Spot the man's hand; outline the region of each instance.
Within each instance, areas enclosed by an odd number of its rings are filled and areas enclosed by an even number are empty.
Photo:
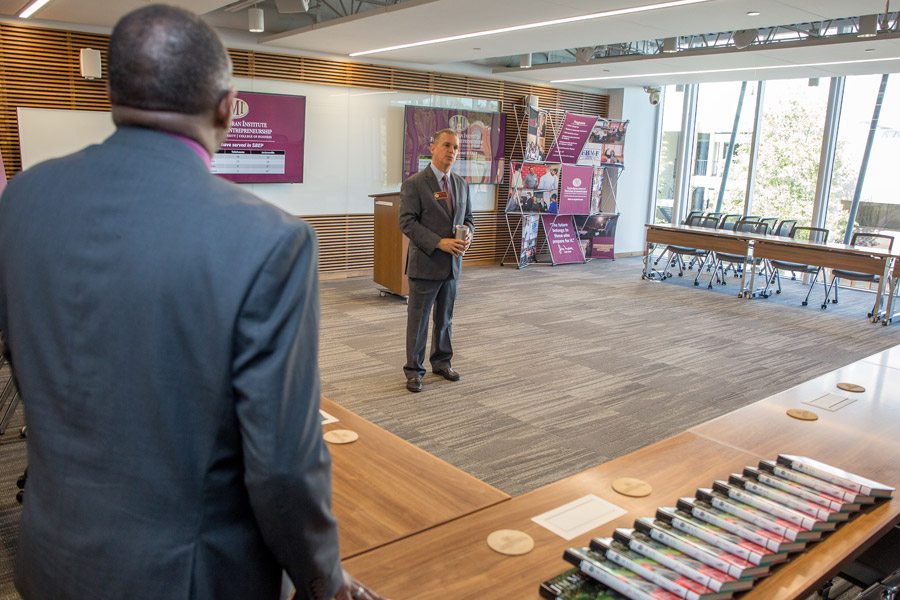
[[[344,569],[343,574],[343,582],[337,593],[334,597],[334,600],[387,600],[358,581],[351,576]]]
[[[468,247],[467,240],[456,239],[452,238],[441,238],[437,246],[438,249],[455,256],[462,256],[462,255]],[[469,239],[471,239],[471,235]]]
[[[469,247],[470,247],[473,240],[473,235],[471,232],[471,228],[465,240],[465,245],[463,251],[463,255],[467,251]]]

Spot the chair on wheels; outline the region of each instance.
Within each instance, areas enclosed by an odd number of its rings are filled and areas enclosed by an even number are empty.
[[[721,252],[716,252],[713,267],[713,275],[709,280],[708,288],[712,288],[713,279],[719,281],[722,285],[726,285],[725,272],[729,269],[734,269],[734,277],[740,276],[747,261],[747,256],[743,254],[733,254]],[[734,231],[764,235],[768,232],[768,225],[753,217],[740,219],[734,226]],[[750,267],[755,268],[763,265],[762,259],[755,259],[750,262]],[[729,266],[725,267],[726,262]]]
[[[811,265],[775,260],[769,260],[769,266],[770,272],[761,296],[766,297],[770,296],[769,287],[773,282],[777,282],[776,295],[782,292],[780,277],[780,270],[789,271],[793,274],[791,279],[796,280],[796,273],[809,274],[814,276],[802,305],[806,307],[811,292],[822,272],[822,267]],[[794,226],[791,230],[789,237],[800,240],[818,243],[826,243],[829,235],[829,230],[824,228]],[[823,288],[827,288],[827,283],[823,277]]]
[[[839,279],[845,279],[853,281],[863,281],[877,284],[881,280],[879,275],[836,269],[832,269],[832,277],[831,282],[826,289],[826,293],[821,308],[826,309],[829,301],[834,304],[838,304],[838,287],[837,283]],[[853,233],[850,245],[856,247],[876,248],[890,252],[894,241],[894,236],[857,231]],[[871,317],[879,311],[881,298],[877,298],[872,310],[867,316]],[[886,283],[891,294],[891,281],[889,279]],[[834,293],[834,299],[830,300],[832,289]]]

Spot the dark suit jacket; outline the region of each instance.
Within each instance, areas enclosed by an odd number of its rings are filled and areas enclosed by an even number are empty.
[[[330,457],[321,436],[317,350],[318,318],[317,243],[311,227],[210,173],[192,149],[168,134],[141,128],[121,128],[103,144],[36,166],[12,179],[0,202],[0,328],[6,337],[25,408],[29,466],[15,581],[24,598],[210,599],[278,598],[281,567],[286,569],[298,588],[298,598],[332,598],[341,580],[336,524],[330,512]]]
[[[399,216],[399,228],[410,240],[407,258],[406,272],[409,277],[436,280],[458,278],[462,259],[437,249],[440,238],[454,238],[454,225],[466,224],[474,234],[474,226],[467,182],[457,174],[451,173],[451,194],[454,205],[454,216],[450,216],[444,199],[435,198],[435,194],[441,192],[441,187],[430,166],[403,181],[401,188],[401,200]]]

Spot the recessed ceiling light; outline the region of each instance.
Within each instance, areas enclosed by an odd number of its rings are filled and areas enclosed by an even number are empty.
[[[473,47],[472,49],[475,51],[479,51],[482,49],[479,47]]]
[[[874,52],[876,51],[875,48],[869,48],[865,49],[865,52]]]
[[[593,13],[505,27],[432,39],[363,51],[348,53],[352,57],[441,43],[459,40],[550,26],[625,15],[708,2],[712,0],[670,0],[665,2]]]
[[[19,18],[28,18],[45,5],[50,1],[48,0],[35,0],[19,14]]]
[[[746,13],[748,17],[749,16],[753,17],[758,16],[761,14],[759,11],[749,11]]]

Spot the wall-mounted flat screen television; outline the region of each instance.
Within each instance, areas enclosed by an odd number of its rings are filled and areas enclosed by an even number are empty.
[[[232,126],[227,138],[212,160],[212,172],[234,182],[247,183],[301,183],[303,179],[305,120],[306,99],[302,96],[240,92],[232,104]]]

